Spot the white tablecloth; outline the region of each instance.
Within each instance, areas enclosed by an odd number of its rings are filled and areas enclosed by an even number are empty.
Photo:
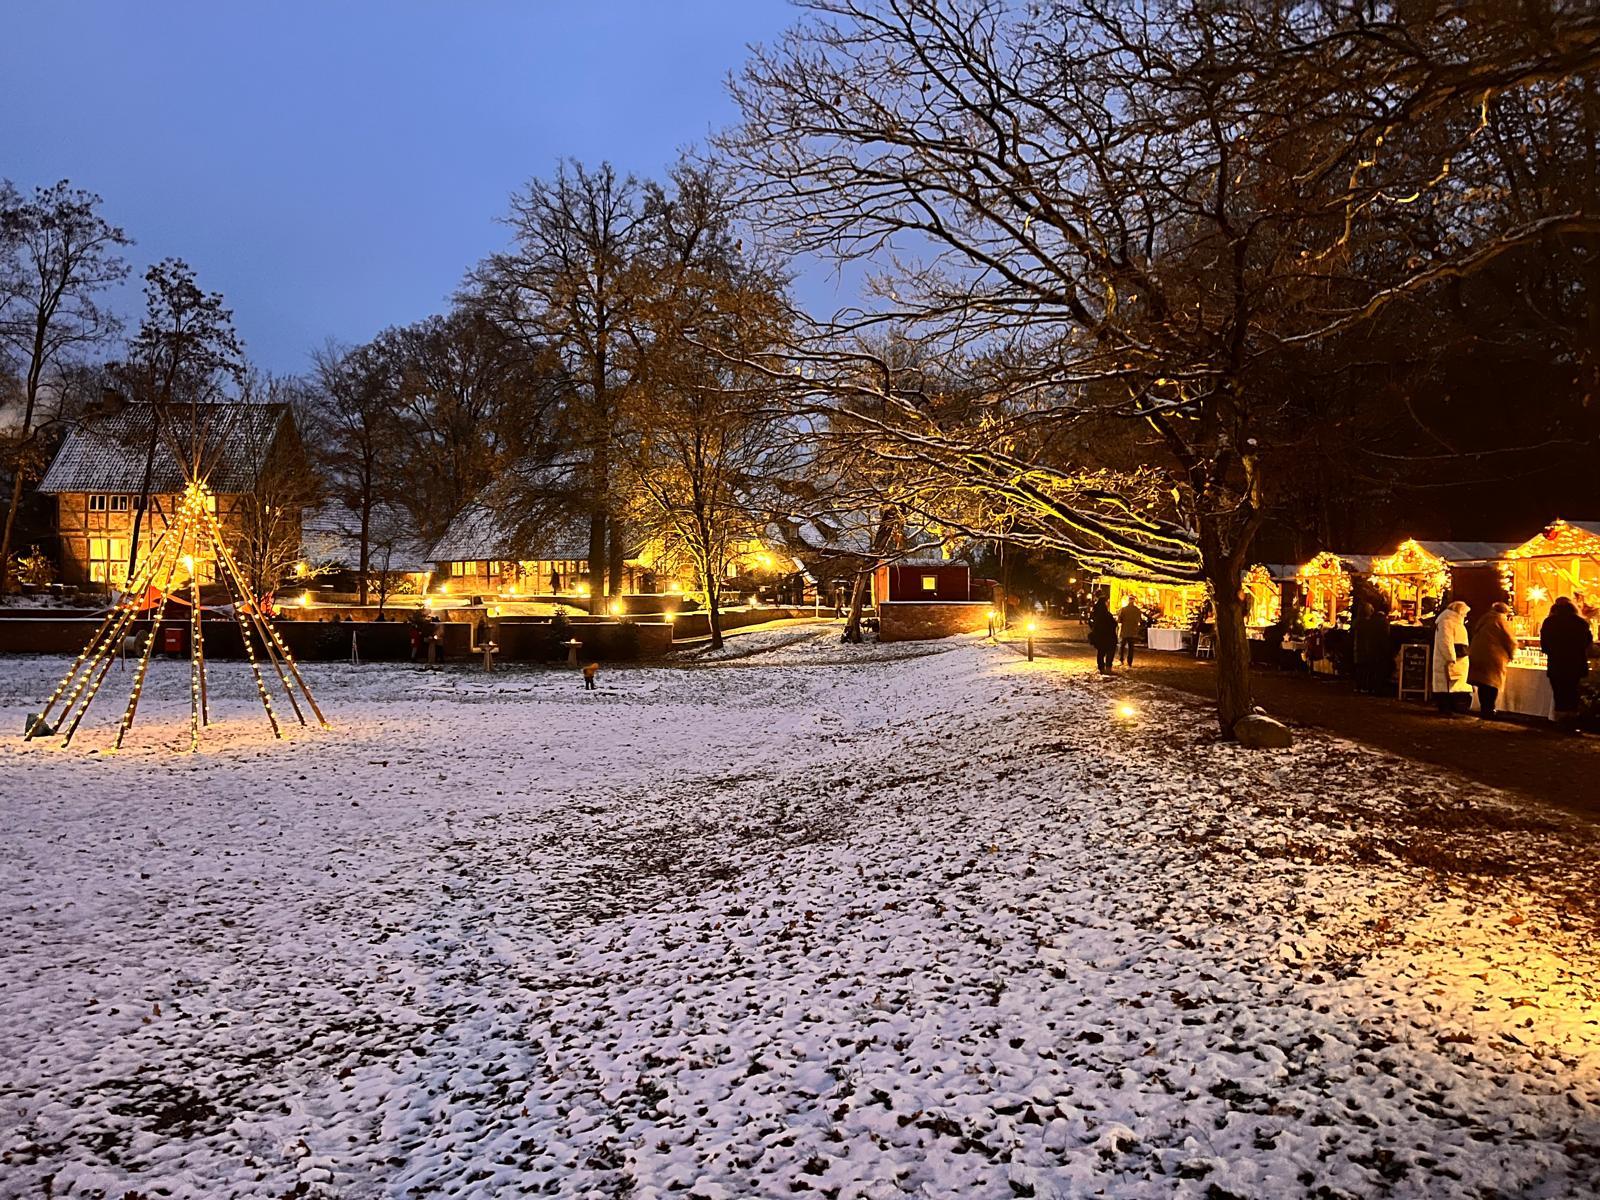
[[[1157,650],[1180,651],[1186,648],[1191,635],[1186,631],[1177,629],[1151,626],[1147,631],[1147,643],[1149,648]]]
[[[1546,671],[1543,667],[1508,665],[1505,684],[1497,699],[1497,709],[1551,720],[1554,715],[1553,694]],[[1478,707],[1477,693],[1474,689],[1472,704],[1474,712]]]

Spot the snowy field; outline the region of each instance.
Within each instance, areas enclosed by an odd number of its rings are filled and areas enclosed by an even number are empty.
[[[66,752],[14,737],[63,662],[0,660],[0,1197],[999,1197],[1562,1197],[1600,1190],[1600,981],[1593,837],[1417,765],[1310,738],[1290,752],[1253,755],[1211,742],[1203,708],[964,640],[915,658],[784,631],[752,657],[603,673],[597,694],[564,672],[424,674],[398,667],[313,667],[312,680],[335,729],[271,742],[240,665],[219,668],[216,727],[197,756],[171,752],[186,719],[184,667],[160,664],[128,750],[104,756],[110,705]]]

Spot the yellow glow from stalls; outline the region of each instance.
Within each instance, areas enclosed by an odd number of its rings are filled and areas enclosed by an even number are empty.
[[[1530,585],[1525,594],[1528,601],[1537,603],[1547,599],[1549,594],[1547,589],[1541,585]]]
[[[585,583],[578,583],[575,589],[577,595],[582,596],[589,596],[589,586]]]
[[[301,607],[305,608],[310,606],[312,602],[311,597],[309,592],[301,594],[298,602]]]
[[[621,600],[612,600],[607,607],[612,616],[619,616],[623,614],[625,608]]]

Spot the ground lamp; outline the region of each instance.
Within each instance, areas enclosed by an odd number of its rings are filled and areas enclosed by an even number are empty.
[[[1027,657],[1030,662],[1034,661],[1034,636],[1037,627],[1035,620],[1028,620],[1025,625],[1025,629],[1027,634]]]
[[[197,749],[201,727],[210,724],[201,596],[196,561],[211,561],[230,594],[232,611],[254,677],[257,693],[275,737],[282,737],[279,718],[273,707],[259,659],[263,656],[273,669],[300,724],[308,724],[306,708],[323,728],[329,727],[279,633],[271,624],[226,544],[214,511],[215,500],[198,470],[191,469],[173,521],[159,535],[129,581],[120,601],[112,608],[37,715],[30,718],[25,735],[29,739],[61,733],[63,747],[69,745],[141,612],[150,610],[151,625],[116,733],[115,748],[120,748],[135,718],[160,630],[170,603],[188,606],[191,710],[190,749]],[[185,599],[181,571],[186,574],[188,595]],[[58,712],[53,726],[48,719]]]

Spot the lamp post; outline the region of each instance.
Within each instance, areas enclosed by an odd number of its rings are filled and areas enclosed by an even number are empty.
[[[1027,658],[1029,662],[1034,661],[1034,636],[1036,629],[1036,622],[1030,619],[1026,622],[1025,627],[1027,635]]]

